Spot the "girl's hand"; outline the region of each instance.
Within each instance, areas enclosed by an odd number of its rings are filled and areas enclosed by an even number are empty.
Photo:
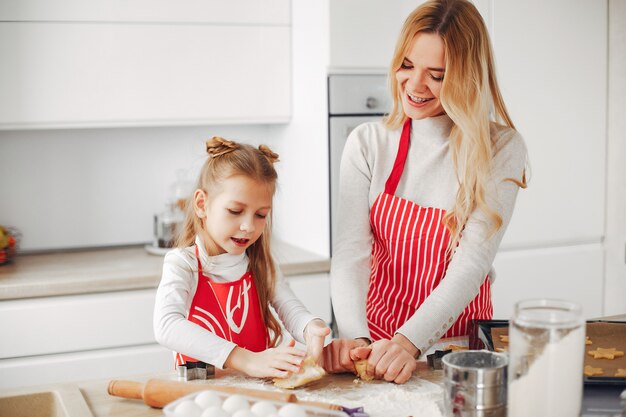
[[[298,372],[307,353],[294,347],[295,341],[291,339],[288,343],[260,352],[252,352],[244,348],[236,347],[231,353],[224,364],[226,368],[232,368],[245,373],[249,376],[263,378],[286,378],[292,373]]]
[[[375,342],[370,345],[371,349],[368,359],[367,373],[374,376],[377,379],[382,379],[399,384],[405,383],[409,379],[416,368],[416,360],[414,354],[417,355],[420,351],[411,344],[403,335],[397,334],[392,340],[382,339]],[[410,353],[407,349],[413,348],[414,353]],[[352,356],[358,356],[356,351]],[[409,346],[403,347],[407,344],[404,342],[408,342]]]
[[[312,357],[315,362],[320,362],[326,336],[330,335],[330,328],[320,319],[314,319],[309,322],[305,328],[304,333],[304,337],[306,344],[308,355]]]
[[[348,372],[355,373],[356,371],[353,361],[350,355],[350,351],[355,348],[367,346],[368,342],[363,339],[335,339],[323,349],[323,354],[324,362],[323,366],[326,371],[330,373],[343,373]]]

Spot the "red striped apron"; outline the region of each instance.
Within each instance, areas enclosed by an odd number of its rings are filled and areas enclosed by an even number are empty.
[[[269,334],[261,315],[260,305],[254,280],[251,272],[247,272],[238,280],[231,282],[212,282],[208,277],[204,275],[196,246],[196,255],[198,266],[198,283],[187,319],[220,337],[236,344],[240,347],[256,352],[266,350],[269,344]],[[197,363],[197,360],[179,353],[176,356],[176,364],[181,365],[188,361]]]
[[[430,207],[422,207],[413,202],[394,195],[405,165],[410,142],[411,120],[410,117],[404,124],[395,162],[383,192],[377,197],[370,211],[370,222],[373,233],[372,264],[366,306],[366,314],[371,335],[374,340],[390,339],[394,334],[416,311],[445,275],[449,261],[446,256],[446,251],[450,238],[449,232],[442,222],[446,210]],[[473,319],[491,319],[493,314],[490,280],[486,277],[476,296],[442,337],[467,335],[469,321]]]

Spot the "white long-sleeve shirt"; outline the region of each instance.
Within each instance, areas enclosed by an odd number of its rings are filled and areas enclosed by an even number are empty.
[[[345,338],[370,337],[366,316],[366,299],[370,275],[372,243],[372,232],[369,219],[370,209],[378,196],[383,190],[396,158],[401,129],[389,130],[380,121],[361,124],[349,135],[341,160],[338,209],[338,229],[331,266],[331,286],[332,302],[340,336]],[[405,336],[423,353],[440,338],[477,294],[487,273],[493,282],[496,273],[491,269],[494,257],[512,214],[519,187],[505,178],[521,180],[526,163],[526,148],[522,138],[515,130],[493,124],[490,132],[495,141],[491,178],[486,188],[487,204],[502,217],[503,225],[493,236],[489,236],[490,221],[481,210],[475,210],[467,221],[458,246],[440,283],[411,317],[397,331]],[[424,207],[437,207],[448,211],[453,208],[459,185],[449,143],[449,135],[454,122],[446,115],[412,121],[411,140],[405,167],[395,194]]]
[[[182,249],[173,249],[166,254],[164,261],[163,272],[156,296],[153,320],[154,331],[157,342],[168,348],[213,365],[221,369],[231,352],[237,345],[218,336],[196,324],[187,320],[189,310],[198,284],[198,269],[194,246]],[[277,267],[276,287],[271,304],[286,329],[297,341],[304,343],[304,330],[307,324],[315,318],[296,297]],[[200,239],[196,238],[203,273],[214,282],[232,282],[238,280],[248,269],[249,260],[247,254],[235,255],[225,254],[209,257]]]

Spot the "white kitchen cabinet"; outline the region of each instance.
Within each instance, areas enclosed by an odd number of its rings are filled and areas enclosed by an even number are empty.
[[[155,342],[152,329],[152,319],[155,293],[154,289],[15,300],[0,301],[0,389],[22,386],[106,377],[115,377],[152,372],[163,372],[173,369],[173,357],[170,351],[161,347]]]
[[[51,354],[154,343],[152,320],[156,289],[125,291],[68,296],[10,300],[0,302],[0,332],[3,336],[0,346],[0,359],[28,356]]]
[[[333,0],[329,2],[330,28],[330,73],[387,73],[399,34],[406,17],[425,0],[395,0],[391,2],[382,0]],[[474,3],[483,16],[489,27],[490,0],[476,0]]]
[[[0,4],[0,21],[55,21],[66,22],[71,21],[94,22],[112,21],[119,22],[197,22],[221,24],[247,24],[288,25],[290,21],[290,0],[239,0],[235,2],[220,0],[187,0],[183,2],[172,0],[112,0],[104,2],[97,0],[3,0]]]
[[[377,0],[365,2],[358,0],[329,1],[330,13],[330,66],[331,72],[363,72],[367,70],[373,70],[379,72],[386,72],[392,56],[396,40],[405,18],[420,2],[405,0],[389,2]]]
[[[626,165],[625,161],[626,157],[626,119],[625,115],[626,103],[626,1],[610,1],[609,6],[609,58],[608,121],[607,192],[606,236],[604,242],[606,251],[605,264],[605,315],[616,315],[626,312]]]
[[[140,375],[165,373],[174,370],[174,358],[171,351],[156,344],[144,345],[58,354],[6,359],[0,359],[0,390],[10,389],[45,384],[52,384],[99,379],[116,379]]]
[[[494,286],[495,317],[509,318],[515,301],[528,298],[545,297],[571,300],[580,303],[587,318],[598,317],[604,314],[606,179],[607,127],[607,2],[594,0],[555,0],[548,2],[533,0],[524,4],[513,2],[492,2],[493,41],[499,82],[512,119],[525,140],[528,148],[531,178],[528,189],[520,190],[514,214],[495,262],[497,280]],[[567,18],[563,19],[563,10],[567,10]],[[584,20],[585,31],[579,30]]]
[[[499,252],[494,263],[496,274],[496,280],[492,288],[495,319],[509,319],[512,315],[514,304],[519,301],[527,299],[542,298],[562,299],[577,302],[582,306],[585,319],[603,316],[603,267],[604,259],[602,244],[591,244],[568,247],[547,248]]]
[[[57,10],[56,4],[36,1],[4,4],[0,10],[0,89],[0,129],[125,126],[263,123],[287,123],[291,113],[291,81],[289,0],[277,1],[253,19],[247,11],[241,19],[236,18],[237,6],[225,7],[222,13],[210,13],[224,2],[193,3],[181,8],[171,2],[161,2],[154,8],[142,0],[126,10],[121,4],[116,8],[103,5],[92,8],[67,0]],[[252,10],[262,9],[265,2],[256,2]],[[168,18],[164,17],[170,9],[179,11]]]
[[[548,2],[532,0],[528,2],[493,2],[494,44],[498,77],[504,98],[512,118],[527,143],[531,170],[531,180],[527,190],[521,190],[513,218],[503,242],[503,247],[560,246],[600,242],[604,234],[605,210],[607,127],[607,2],[596,0],[552,0]]]

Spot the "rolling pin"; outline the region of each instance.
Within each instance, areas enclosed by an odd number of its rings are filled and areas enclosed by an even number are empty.
[[[336,410],[342,410],[345,408],[339,405],[321,402],[307,401],[299,401],[294,393],[258,390],[247,388],[202,384],[196,384],[173,381],[154,379],[150,379],[144,384],[139,382],[124,380],[111,380],[108,386],[108,393],[113,396],[131,399],[136,399],[143,400],[145,404],[155,408],[162,408],[169,403],[181,397],[194,392],[206,390],[216,391],[231,394],[238,394],[266,400],[290,403],[297,403],[304,406],[311,406],[325,409]]]
[[[296,394],[273,391],[265,391],[246,388],[203,384],[195,384],[173,381],[154,379],[150,379],[144,384],[139,382],[123,380],[111,380],[108,386],[108,391],[109,395],[132,399],[142,399],[146,405],[156,408],[162,408],[167,404],[181,397],[194,392],[205,390],[216,391],[231,394],[239,394],[272,401],[287,402],[297,402]]]

